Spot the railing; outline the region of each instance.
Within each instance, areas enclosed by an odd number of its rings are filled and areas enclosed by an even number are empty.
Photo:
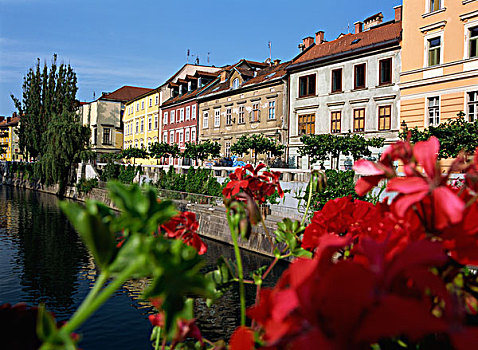
[[[204,204],[216,206],[223,206],[223,197],[218,197],[200,194],[196,194],[192,193],[178,191],[162,189],[158,189],[158,194],[160,198],[176,200],[180,200],[187,201],[191,203],[200,204]]]

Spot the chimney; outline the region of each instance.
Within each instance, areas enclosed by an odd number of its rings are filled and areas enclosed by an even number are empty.
[[[399,5],[394,7],[395,13],[395,22],[398,22],[402,20],[402,5]]]
[[[318,45],[324,42],[324,33],[325,35],[324,31],[319,31],[317,32],[316,32],[315,36],[316,40],[315,41],[317,45]]]
[[[220,81],[221,83],[226,81],[227,75],[227,71],[222,71],[220,77]]]
[[[306,49],[312,45],[314,44],[314,38],[310,36],[303,39],[304,50],[305,49]]]
[[[363,22],[359,21],[354,23],[355,27],[355,34],[363,32]]]
[[[5,120],[5,116],[0,116],[0,122],[3,122]]]
[[[383,19],[383,15],[381,12],[371,16],[364,20],[364,30],[367,30],[374,26],[381,24]]]
[[[272,62],[274,62],[274,66],[276,66],[280,64],[281,60],[277,59],[276,59]]]

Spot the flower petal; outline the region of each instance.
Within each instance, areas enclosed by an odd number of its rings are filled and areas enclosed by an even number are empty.
[[[440,147],[439,141],[436,137],[432,136],[428,141],[422,141],[418,142],[414,145],[413,152],[414,156],[418,162],[418,163],[422,165],[428,177],[435,178],[437,158]]]

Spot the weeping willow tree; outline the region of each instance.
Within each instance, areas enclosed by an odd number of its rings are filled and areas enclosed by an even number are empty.
[[[76,164],[92,155],[88,150],[88,143],[90,135],[90,129],[79,122],[79,116],[74,113],[65,111],[60,115],[53,115],[48,126],[44,136],[46,143],[45,149],[39,162],[41,169],[42,180],[47,184],[59,184],[59,194],[63,194],[65,187],[71,182],[72,172],[75,168]]]

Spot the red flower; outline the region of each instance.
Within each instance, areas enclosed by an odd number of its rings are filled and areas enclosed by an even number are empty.
[[[197,231],[199,224],[196,220],[196,214],[191,212],[182,212],[176,216],[171,219],[166,223],[160,226],[166,231],[166,236],[170,238],[179,239],[183,240],[184,243],[195,248],[200,255],[206,253],[207,249],[207,245],[202,241],[197,233]]]
[[[246,166],[236,169],[235,172],[229,175],[231,181],[226,186],[223,190],[223,196],[226,198],[230,198],[241,192],[244,192],[253,198],[260,204],[266,203],[267,197],[272,195],[277,190],[280,197],[283,197],[284,193],[279,183],[280,173],[276,172],[269,172],[265,171],[259,176],[259,172],[267,166],[261,163],[254,169],[253,165],[247,164]]]
[[[250,350],[254,348],[254,337],[253,332],[248,328],[243,326],[239,326],[234,332],[231,337],[230,342],[230,350]]]

